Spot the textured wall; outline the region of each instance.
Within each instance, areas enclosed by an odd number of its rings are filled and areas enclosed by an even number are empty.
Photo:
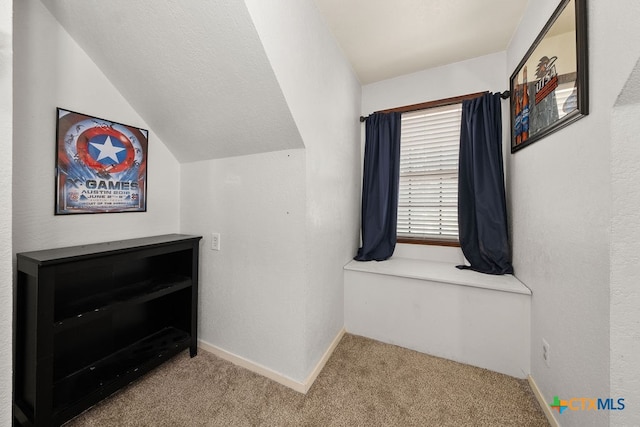
[[[313,2],[247,2],[247,7],[306,149],[182,164],[182,231],[203,233],[208,240],[211,232],[221,232],[222,248],[219,252],[203,251],[201,320],[203,340],[299,382],[304,381],[343,326],[342,266],[353,256],[357,238],[359,188],[358,177],[358,110],[360,87],[351,69],[322,22]],[[279,138],[291,137],[284,133]]]
[[[360,179],[359,140],[360,124],[358,120],[361,91],[355,75],[323,21],[313,1],[269,1],[246,0],[247,6],[306,148],[306,264],[305,325],[305,368],[307,372],[313,368],[343,325],[343,266],[354,256],[358,238],[359,218]]]
[[[305,150],[288,150],[277,152],[183,164],[181,200],[182,205],[181,230],[186,233],[204,235],[201,257],[199,336],[202,340],[299,382],[305,378],[302,354],[304,334],[304,295],[306,291],[305,262]],[[211,232],[220,232],[221,251],[211,251]]]
[[[14,252],[175,232],[179,231],[179,164],[158,138],[87,55],[77,45],[39,1],[15,2],[14,33],[14,141],[13,164],[14,175],[13,212]],[[146,213],[136,213],[54,216],[55,111],[57,106],[144,128],[149,129],[148,202]]]
[[[588,6],[590,115],[508,157],[508,197],[512,214],[514,267],[518,278],[533,291],[532,322],[532,375],[546,398],[608,397],[610,393],[610,330],[615,326],[610,321],[610,250],[617,237],[610,234],[612,164],[610,160],[612,143],[611,118],[615,101],[637,60],[640,48],[636,42],[639,32],[635,23],[639,19],[640,5],[635,1],[606,2],[602,0],[590,0]],[[556,0],[531,2],[507,51],[507,77],[511,73],[558,4]],[[570,411],[558,416],[562,426],[607,425],[609,416],[607,411]],[[551,345],[550,367],[546,366],[541,356],[543,338]]]
[[[640,413],[637,409],[637,404],[640,400],[640,313],[640,290],[637,285],[640,281],[640,186],[640,149],[638,149],[638,137],[640,131],[640,62],[639,60],[621,93],[615,108],[612,120],[611,166],[612,174],[611,263],[611,336],[610,340],[611,356],[611,396],[624,398],[629,406],[627,410],[617,412],[611,415],[611,425],[640,425]]]
[[[474,93],[484,91],[500,92],[508,88],[504,76],[505,52],[501,52],[450,64],[363,86],[362,95],[362,115],[368,115],[375,111]]]
[[[12,188],[12,164],[11,160],[12,142],[12,36],[13,31],[12,22],[12,0],[0,0],[0,150],[3,154],[0,159],[0,425],[11,425],[12,355],[12,262],[11,244],[12,226],[11,200]]]

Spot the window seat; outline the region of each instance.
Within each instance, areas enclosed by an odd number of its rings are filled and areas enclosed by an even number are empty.
[[[344,290],[345,328],[347,332],[456,361],[488,369],[519,378],[526,378],[530,370],[530,333],[531,291],[513,275],[496,276],[487,275],[470,270],[458,270],[453,263],[428,261],[396,257],[381,262],[365,262],[351,261],[344,268]]]
[[[456,268],[454,264],[442,262],[437,262],[393,257],[388,260],[380,262],[373,261],[367,262],[351,261],[343,268],[346,270],[400,277],[466,286],[488,289],[497,291],[517,293],[531,296],[531,291],[516,278],[512,275],[491,275],[479,273],[471,270],[461,270]]]

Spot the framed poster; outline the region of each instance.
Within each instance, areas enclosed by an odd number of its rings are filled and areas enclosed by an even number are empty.
[[[63,109],[57,108],[56,196],[55,215],[72,214],[128,212],[146,212],[148,130],[138,128]]]
[[[511,149],[512,153],[533,143],[579,119],[588,114],[588,81],[586,0],[562,0],[553,14],[510,78],[511,106],[510,110],[511,122]]]

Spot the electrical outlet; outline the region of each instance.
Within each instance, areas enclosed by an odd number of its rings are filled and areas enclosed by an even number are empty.
[[[550,346],[548,342],[543,338],[542,341],[542,356],[544,360],[547,367],[550,367]]]
[[[212,233],[211,245],[211,249],[219,251],[220,249],[220,233]]]

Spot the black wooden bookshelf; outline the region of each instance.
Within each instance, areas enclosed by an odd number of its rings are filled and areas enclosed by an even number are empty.
[[[17,279],[15,283],[14,336],[14,424],[20,426],[58,426],[65,422],[188,347],[193,358],[197,351],[197,315],[199,236],[168,235],[22,253],[17,254]]]

